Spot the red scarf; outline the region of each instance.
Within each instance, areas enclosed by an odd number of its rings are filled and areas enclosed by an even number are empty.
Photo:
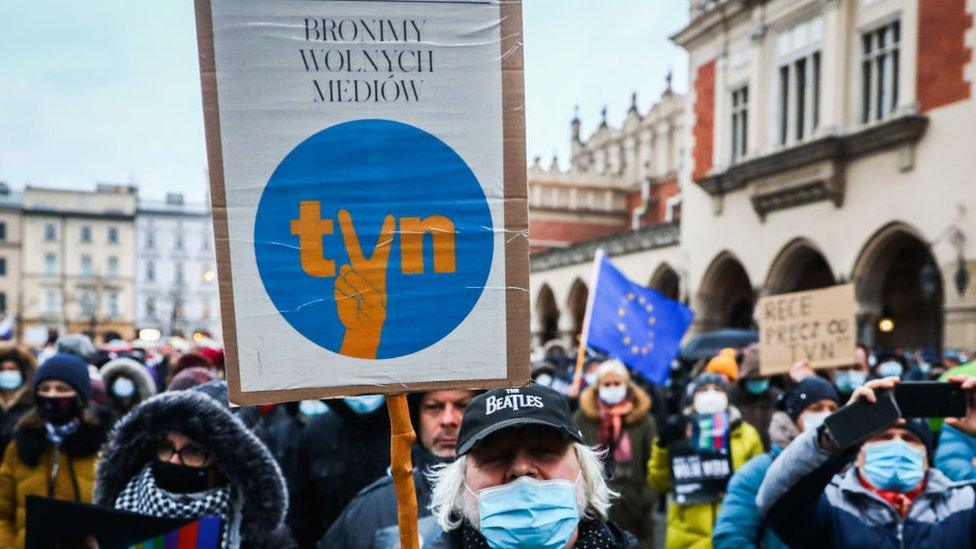
[[[630,439],[623,431],[624,417],[631,413],[635,407],[629,395],[624,400],[615,405],[609,406],[597,396],[600,420],[598,435],[600,444],[611,452],[615,461],[620,462],[630,461],[631,454]]]
[[[862,475],[858,471],[858,477],[862,486],[887,502],[896,510],[903,519],[907,517],[909,511],[914,501],[920,493],[924,492],[927,482],[927,478],[924,478],[917,487],[906,493],[903,493],[881,489],[874,486]]]

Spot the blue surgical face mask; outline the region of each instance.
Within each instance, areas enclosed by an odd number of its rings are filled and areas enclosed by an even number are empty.
[[[126,399],[133,396],[136,388],[134,382],[128,378],[124,377],[117,377],[110,388],[115,396],[122,399]]]
[[[10,370],[8,371],[0,371],[0,390],[13,390],[23,386],[23,374],[18,370]]]
[[[866,382],[866,373],[861,371],[853,370],[840,370],[835,372],[835,385],[840,392],[845,393],[851,393]]]
[[[881,364],[878,368],[878,372],[881,377],[892,377],[890,376],[900,377],[903,372],[903,368],[900,363],[893,361],[889,361]]]
[[[310,417],[324,413],[328,411],[328,406],[320,400],[304,400],[299,403],[299,411],[308,417]]]
[[[754,395],[758,395],[766,393],[768,391],[770,384],[770,380],[767,378],[761,378],[757,379],[748,379],[744,381],[744,386],[747,392]]]
[[[363,395],[356,397],[350,397],[344,398],[344,401],[349,408],[356,413],[362,415],[367,415],[372,413],[379,409],[385,402],[385,397],[382,395]]]
[[[491,549],[504,549],[526,547],[542,549],[563,549],[576,529],[580,518],[576,502],[576,484],[567,480],[538,480],[525,476],[507,484],[483,489],[474,494],[477,499],[480,523],[479,531],[486,539]]]
[[[899,439],[881,442],[871,443],[864,446],[865,456],[865,463],[861,470],[871,484],[880,489],[904,493],[908,492],[917,487],[925,475],[925,452]]]

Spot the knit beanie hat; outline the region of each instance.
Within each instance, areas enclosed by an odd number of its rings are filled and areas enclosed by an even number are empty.
[[[42,382],[52,380],[61,381],[71,386],[86,405],[91,398],[92,388],[87,363],[77,355],[62,353],[57,353],[45,361],[38,370],[33,381],[33,389],[35,393]]]
[[[738,366],[736,362],[736,350],[731,348],[723,348],[718,355],[710,360],[705,368],[705,372],[710,372],[724,375],[728,380],[734,382],[738,377]]]
[[[688,385],[687,394],[687,398],[692,398],[695,393],[701,388],[712,383],[728,394],[730,388],[728,380],[723,375],[719,374],[706,372],[701,374]]]
[[[932,433],[927,421],[919,418],[911,418],[906,420],[904,425],[897,426],[895,427],[905,429],[919,437],[926,449],[930,467],[933,466],[933,440]]]
[[[168,391],[179,391],[189,389],[215,380],[215,377],[210,369],[199,367],[191,367],[183,370],[173,377],[166,389]]]
[[[782,397],[782,408],[791,418],[795,422],[807,407],[821,400],[827,399],[839,404],[839,396],[833,384],[818,376],[814,375],[807,377],[788,388]]]

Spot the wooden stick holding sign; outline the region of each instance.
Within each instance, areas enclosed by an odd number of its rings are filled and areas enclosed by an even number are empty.
[[[412,447],[417,439],[411,422],[406,394],[397,394],[387,397],[387,406],[391,424],[391,473],[393,478],[397,505],[400,540],[400,548],[405,549],[419,549],[418,512],[411,457]]]

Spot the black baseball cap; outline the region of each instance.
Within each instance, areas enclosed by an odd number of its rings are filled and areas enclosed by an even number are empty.
[[[582,433],[573,418],[565,397],[551,388],[537,384],[532,384],[526,387],[510,389],[495,389],[477,396],[466,406],[460,428],[456,451],[459,456],[467,454],[478,444],[493,433],[509,428],[531,425],[539,425],[555,429],[573,441],[583,443]]]

